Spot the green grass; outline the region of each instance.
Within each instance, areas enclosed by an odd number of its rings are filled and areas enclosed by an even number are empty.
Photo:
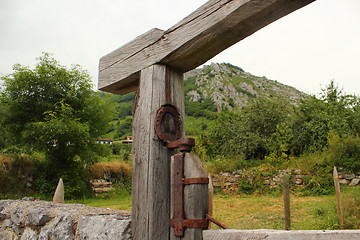
[[[225,224],[234,229],[284,229],[283,210],[283,202],[282,197],[264,196],[244,196],[214,195],[214,217]],[[310,196],[306,197],[291,195],[291,225],[293,230],[312,230],[335,229],[339,229],[336,210],[335,196],[331,195],[325,196]],[[345,228],[350,229],[360,229],[360,187],[352,188],[343,188],[342,203],[344,215]]]
[[[225,198],[221,196],[215,196],[215,208],[214,216],[222,222],[232,228],[239,229],[284,229],[283,210],[283,201],[281,197],[258,196],[254,197],[234,196],[230,198]],[[335,209],[335,205],[331,206],[334,201],[332,201],[333,196],[311,197],[299,197],[291,196],[291,221],[292,229],[304,230],[327,229],[337,229],[337,222]],[[322,215],[317,214],[319,210],[317,209],[323,209],[324,211]]]
[[[114,209],[131,211],[131,202],[132,200],[131,195],[128,191],[124,190],[116,190],[115,192],[102,194],[94,198],[87,199],[69,200],[65,202],[68,203],[78,203],[90,206],[97,207]]]
[[[283,202],[282,197],[268,196],[230,195],[216,194],[214,197],[214,209],[213,216],[218,220],[233,229],[277,229],[279,230],[284,228],[283,211]],[[335,203],[335,196],[330,195],[326,196],[309,196],[305,197],[291,195],[291,225],[293,230],[313,230],[338,229],[337,217]],[[350,229],[360,229],[359,221],[360,217],[360,187],[354,188],[343,188],[343,205],[345,217],[345,228]],[[91,206],[115,209],[124,210],[131,210],[131,196],[129,192],[125,191],[120,191],[92,199],[67,201],[67,203],[80,203]]]

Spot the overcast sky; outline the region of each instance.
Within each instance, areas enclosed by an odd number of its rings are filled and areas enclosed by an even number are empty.
[[[98,72],[98,62],[101,57],[154,27],[166,30],[206,2],[206,0],[90,0],[0,0],[0,74],[12,73],[12,64],[18,63],[33,67],[36,59],[43,52],[49,52],[64,65],[77,64],[88,70],[96,84]],[[266,77],[294,87],[308,93],[316,94],[333,79],[346,93],[360,95],[360,0],[319,0],[269,25],[221,53],[208,62],[227,62],[236,65],[253,74]]]

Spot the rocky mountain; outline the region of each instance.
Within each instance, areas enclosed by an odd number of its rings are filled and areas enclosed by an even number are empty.
[[[258,77],[251,74],[236,66],[226,63],[213,63],[210,65],[206,65],[202,67],[188,72],[184,74],[185,84],[185,98],[186,130],[187,134],[195,136],[199,135],[208,128],[217,117],[217,113],[223,110],[227,110],[231,111],[240,109],[256,99],[271,99],[283,102],[288,102],[296,106],[301,98],[305,98],[307,95],[299,91],[294,88],[263,77]],[[132,103],[135,96],[134,92],[124,95],[112,95],[106,94],[103,96],[110,96],[113,102],[118,103],[116,108],[117,116],[112,123],[112,128],[107,137],[117,139],[123,139],[124,136],[131,135],[132,113]]]
[[[186,100],[192,102],[200,102],[212,100],[218,112],[226,109],[230,111],[245,106],[248,102],[257,98],[274,99],[282,101],[286,101],[296,106],[300,99],[306,98],[307,94],[301,92],[294,88],[266,78],[255,76],[234,65],[227,63],[213,63],[210,65],[205,65],[201,68],[195,69],[186,73],[184,77],[185,79],[185,88]]]

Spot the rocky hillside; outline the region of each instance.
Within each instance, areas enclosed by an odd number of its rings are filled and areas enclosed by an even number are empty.
[[[190,71],[185,74],[185,88],[186,100],[192,102],[200,102],[211,100],[215,105],[218,112],[224,110],[224,109],[231,110],[245,106],[248,102],[256,98],[276,99],[282,101],[287,101],[293,105],[297,105],[300,99],[304,98],[308,95],[299,91],[294,88],[280,83],[276,81],[270,80],[265,77],[258,77],[251,74],[236,66],[226,63],[213,63],[210,65],[205,65],[201,68]]]
[[[231,111],[239,109],[243,107],[255,99],[262,98],[270,99],[297,105],[300,99],[305,98],[307,95],[299,91],[294,88],[263,77],[257,77],[247,72],[236,66],[226,63],[219,64],[213,63],[210,65],[206,65],[201,68],[185,73],[185,107],[187,127],[186,132],[191,135],[199,135],[208,128],[213,120],[217,118],[217,113],[225,109]],[[111,97],[112,101],[117,103],[117,115],[112,124],[112,129],[106,137],[116,139],[122,139],[126,136],[131,135],[132,113],[132,104],[135,94],[134,92],[126,95],[103,95]]]

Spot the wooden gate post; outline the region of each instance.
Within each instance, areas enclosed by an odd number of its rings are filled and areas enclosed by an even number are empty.
[[[183,193],[183,207],[184,219],[188,220],[199,219],[205,219],[209,211],[208,184],[190,184],[184,186]],[[200,158],[196,155],[192,153],[186,153],[183,162],[184,170],[184,179],[201,178],[207,178],[208,175],[202,165]],[[203,240],[202,233],[203,229],[199,228],[184,228],[184,237],[176,237],[172,227],[170,233],[170,240]],[[174,160],[175,162],[174,155],[171,159],[171,184],[174,185],[174,172],[176,171],[174,168]],[[174,205],[173,192],[175,190],[173,186],[171,188],[171,193],[170,197],[171,201],[171,210],[170,217],[173,218]]]
[[[209,1],[168,30],[153,29],[137,38],[131,42],[111,52],[100,59],[98,88],[104,91],[119,94],[125,94],[138,89],[138,99],[133,120],[133,208],[132,212],[133,234],[133,240],[165,240],[169,238],[169,197],[170,185],[169,168],[171,151],[165,148],[159,140],[154,131],[154,120],[157,111],[163,104],[171,104],[178,108],[181,116],[184,117],[184,102],[183,73],[195,68],[204,63],[222,51],[274,21],[316,0],[232,0],[209,0]]]
[[[140,85],[138,90],[133,121],[133,164],[132,187],[132,231],[134,240],[165,240],[169,239],[169,226],[170,208],[169,204],[170,190],[170,159],[173,151],[165,147],[156,134],[154,128],[156,112],[163,104],[171,104],[177,107],[182,117],[184,116],[184,103],[183,74],[164,65],[155,64],[141,71]],[[183,137],[183,128],[181,131]]]

